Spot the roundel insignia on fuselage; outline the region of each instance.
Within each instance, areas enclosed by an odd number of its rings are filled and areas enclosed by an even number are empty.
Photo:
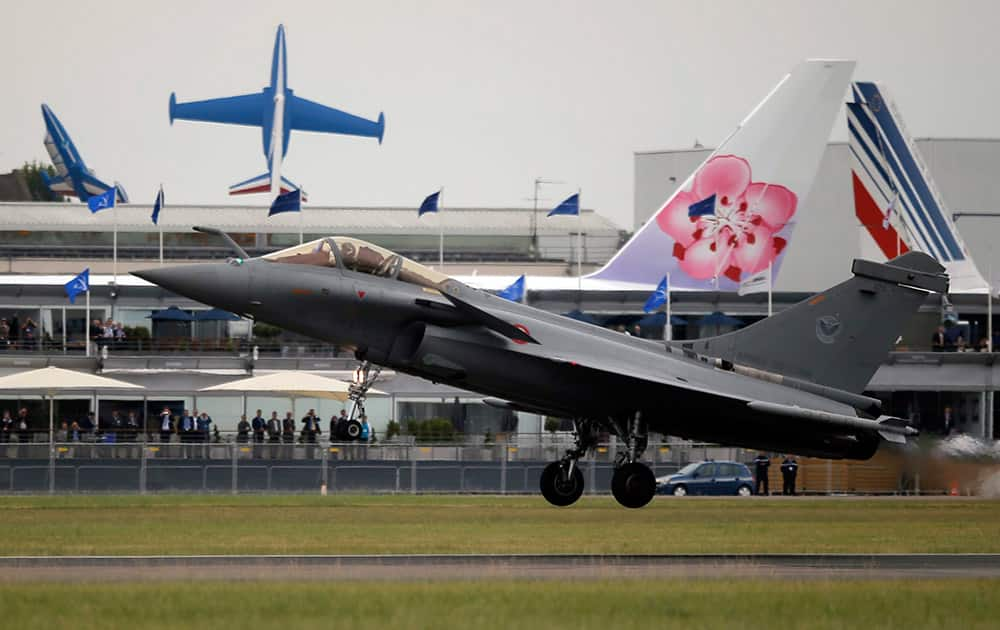
[[[832,344],[840,333],[842,329],[842,325],[839,319],[834,315],[827,315],[817,318],[815,331],[817,339],[824,344]]]
[[[521,324],[515,324],[514,328],[515,327],[526,335],[530,336],[530,331],[525,325]],[[510,340],[519,345],[523,345],[528,343],[528,341],[519,339],[512,339]]]

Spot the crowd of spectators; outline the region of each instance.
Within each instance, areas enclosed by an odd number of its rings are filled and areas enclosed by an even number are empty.
[[[32,348],[37,345],[38,326],[30,316],[22,321],[18,314],[14,313],[10,319],[0,317],[0,349],[9,349]]]
[[[962,328],[957,326],[946,327],[941,324],[931,337],[931,347],[934,352],[989,352],[990,346],[988,337],[981,337],[977,344],[972,344],[967,341],[962,333]],[[994,346],[997,340],[994,336]]]
[[[92,320],[90,333],[91,339],[97,346],[119,345],[124,344],[127,340],[127,335],[122,322],[116,322],[109,317],[104,323],[99,319]]]
[[[98,420],[92,411],[79,418],[64,417],[59,421],[53,437],[56,443],[86,442],[125,445],[141,442],[178,443],[185,446],[180,452],[182,456],[195,456],[199,451],[188,446],[229,441],[217,428],[211,416],[205,411],[184,409],[181,414],[176,414],[167,406],[147,424],[136,410],[112,409],[111,414]],[[321,439],[323,422],[313,408],[298,421],[289,410],[282,419],[274,410],[267,419],[259,408],[251,421],[242,415],[233,438],[237,444],[253,444],[253,457],[275,457],[279,455],[290,457],[295,444],[307,445],[310,455]],[[48,428],[45,422],[33,422],[27,407],[12,412],[9,408],[0,412],[0,444],[47,442]],[[353,441],[367,444],[376,438],[365,414],[358,418],[356,436],[347,429],[351,422],[344,409],[329,419],[329,443]],[[282,451],[264,445],[286,447]],[[134,456],[129,450],[123,456]]]

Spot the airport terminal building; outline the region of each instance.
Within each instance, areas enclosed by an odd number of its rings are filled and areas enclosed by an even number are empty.
[[[444,233],[444,273],[465,276],[575,276],[579,254],[585,272],[603,264],[711,152],[707,148],[636,153],[633,225],[625,232],[597,212],[585,210],[582,217],[547,218],[524,209],[466,208],[418,218],[413,208],[319,208],[267,218],[263,206],[172,206],[164,209],[159,227],[150,223],[150,206],[130,205],[93,215],[77,203],[0,203],[0,318],[34,322],[34,337],[7,343],[0,351],[0,374],[53,364],[108,374],[147,386],[146,395],[97,400],[101,414],[113,404],[127,404],[144,412],[164,402],[209,410],[222,429],[234,429],[240,411],[289,407],[289,399],[198,396],[198,388],[254,374],[294,368],[348,378],[357,361],[339,348],[242,320],[211,316],[208,308],[127,275],[130,270],[157,266],[161,254],[168,265],[225,258],[229,251],[212,237],[191,231],[193,225],[206,224],[226,230],[252,256],[323,236],[338,234],[362,238],[433,266],[438,266],[440,234]],[[870,385],[870,393],[887,401],[889,412],[914,418],[928,432],[958,431],[992,437],[996,387],[1000,385],[992,352],[931,352],[930,334],[945,316],[955,318],[973,340],[987,334],[987,307],[984,295],[952,295],[946,301],[932,295]],[[805,199],[772,297],[776,311],[849,277],[851,261],[861,253],[851,193],[849,148],[844,143],[829,144],[811,194]],[[925,139],[917,142],[983,275],[991,268],[992,242],[1000,236],[992,174],[1000,163],[1000,140]],[[480,396],[399,374],[385,373],[377,386],[390,396],[368,402],[375,430],[383,430],[388,421],[427,417],[452,418],[465,433],[541,434],[544,418],[485,407]],[[642,308],[649,291],[532,290],[529,283],[527,303],[610,327],[638,328],[641,335],[660,338],[663,324],[645,318]],[[712,291],[687,291],[672,295],[674,339],[690,339],[714,334],[754,322],[767,314],[767,294],[739,295]],[[127,342],[107,344],[85,356],[85,305],[68,303],[62,285],[87,266],[92,271],[91,319],[119,321],[129,333]],[[314,405],[324,418],[340,410],[340,402],[300,399],[297,414]],[[94,402],[66,400],[65,409]]]

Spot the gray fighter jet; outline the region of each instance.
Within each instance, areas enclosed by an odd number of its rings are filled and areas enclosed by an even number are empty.
[[[585,480],[577,464],[604,432],[616,435],[621,443],[612,480],[613,495],[623,506],[637,508],[651,501],[656,487],[653,472],[641,461],[649,431],[724,444],[828,458],[870,459],[882,441],[901,442],[917,432],[903,419],[880,414],[880,401],[861,394],[902,328],[930,292],[947,292],[948,280],[941,265],[925,254],[910,252],[884,264],[855,260],[852,278],[782,312],[736,332],[705,339],[664,343],[631,337],[485,293],[378,246],[349,237],[324,238],[252,259],[222,232],[200,228],[227,238],[235,254],[226,262],[153,269],[134,274],[178,294],[354,350],[365,367],[382,366],[492,397],[488,402],[512,409],[573,419],[576,446],[544,469],[540,482],[542,495],[555,506],[569,506],[582,495]]]

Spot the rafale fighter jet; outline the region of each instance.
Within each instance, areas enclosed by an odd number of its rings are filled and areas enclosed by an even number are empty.
[[[253,259],[217,229],[235,253],[228,262],[141,271],[135,274],[176,293],[354,350],[359,360],[489,396],[488,404],[574,420],[576,445],[541,473],[541,492],[553,505],[568,506],[580,498],[585,483],[577,462],[604,432],[615,434],[624,447],[618,454],[611,484],[614,496],[624,507],[643,507],[655,493],[654,473],[641,461],[649,431],[706,441],[831,458],[870,459],[882,440],[901,442],[917,432],[902,419],[880,415],[880,401],[861,395],[901,329],[930,292],[945,292],[949,283],[942,266],[923,253],[910,252],[883,265],[861,260],[853,264],[854,277],[787,310],[741,330],[714,338],[666,343],[635,338],[499,298],[374,245],[348,237],[327,237]],[[799,199],[805,199],[854,67],[853,61],[806,61],[790,73],[603,268],[582,280],[582,289],[619,288],[651,289],[670,265],[687,275],[692,289],[707,276],[725,276],[724,289],[774,263],[790,237]]]
[[[595,445],[599,432],[613,432],[624,446],[617,458],[611,486],[615,497],[624,507],[642,507],[655,495],[655,475],[641,460],[649,431],[726,444],[830,458],[870,459],[883,439],[897,443],[916,433],[903,419],[880,415],[880,401],[860,395],[902,328],[930,292],[946,292],[948,281],[940,264],[921,252],[907,253],[886,264],[855,260],[852,278],[789,309],[739,331],[713,338],[664,344],[617,333],[485,293],[378,246],[352,238],[331,236],[251,259],[231,240],[234,255],[229,261],[141,271],[134,275],[192,299],[353,349],[360,360],[497,398],[489,402],[512,409],[574,419],[576,444],[563,458],[546,466],[540,481],[542,493],[551,504],[567,506],[581,497],[585,481],[576,461]]]

